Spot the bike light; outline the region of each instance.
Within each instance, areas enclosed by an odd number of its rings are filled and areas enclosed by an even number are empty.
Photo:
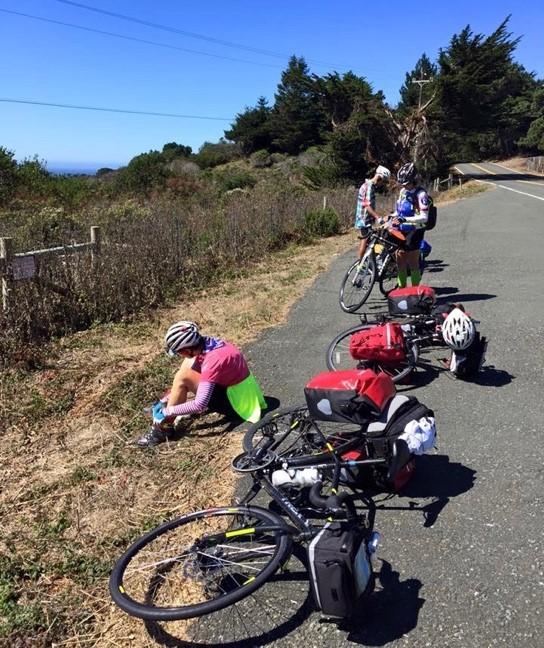
[[[367,543],[368,551],[370,555],[374,554],[377,550],[381,537],[380,533],[376,532],[373,532],[370,537]]]

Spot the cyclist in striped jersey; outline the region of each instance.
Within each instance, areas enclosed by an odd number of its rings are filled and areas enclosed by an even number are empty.
[[[366,250],[368,238],[370,235],[373,223],[377,223],[382,217],[376,212],[376,189],[388,181],[391,175],[390,171],[385,167],[380,164],[372,178],[366,179],[359,189],[356,209],[355,224],[355,228],[360,231],[360,242],[358,252],[358,258],[362,259]]]

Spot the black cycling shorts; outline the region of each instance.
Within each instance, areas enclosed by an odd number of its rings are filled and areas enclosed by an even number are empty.
[[[240,419],[239,415],[234,410],[228,398],[226,388],[218,384],[214,384],[213,390],[208,405],[208,409],[211,411],[222,414],[233,420]]]
[[[406,233],[406,240],[403,249],[406,251],[410,251],[419,250],[422,241],[425,233],[424,229],[416,229]]]
[[[359,228],[360,235],[359,235],[361,239],[368,239],[372,231],[372,227],[369,225],[370,226],[366,226]]]

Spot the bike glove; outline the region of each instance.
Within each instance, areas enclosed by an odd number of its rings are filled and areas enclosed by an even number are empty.
[[[152,409],[153,423],[158,424],[162,423],[166,417],[164,410],[164,404],[160,401],[153,405]]]

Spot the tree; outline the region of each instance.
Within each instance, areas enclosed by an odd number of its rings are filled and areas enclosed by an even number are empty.
[[[17,183],[17,163],[14,157],[14,153],[4,147],[0,147],[0,204],[3,204],[9,201],[13,194]]]
[[[153,188],[160,187],[164,187],[168,175],[164,163],[164,159],[162,155],[159,151],[154,150],[139,155],[133,158],[126,167],[120,171],[119,181],[126,189],[139,193],[148,194]]]
[[[213,167],[230,162],[240,157],[240,149],[238,145],[231,142],[227,142],[222,137],[218,143],[204,142],[199,151],[194,157],[194,161],[200,166],[204,168],[209,167]]]
[[[262,149],[270,150],[272,141],[271,125],[270,121],[272,110],[268,105],[267,101],[264,97],[260,97],[255,107],[251,108],[246,107],[245,111],[236,115],[236,118],[230,129],[224,133],[226,139],[234,142],[238,144],[243,152],[247,155]]]
[[[507,32],[508,16],[489,37],[472,33],[469,24],[457,35],[453,36],[448,47],[440,52],[438,60],[440,70],[437,86],[438,92],[437,117],[444,156],[449,159],[483,159],[492,155],[511,152],[509,145],[505,144],[504,130],[521,127],[522,115],[513,116],[520,106],[519,102],[530,84],[527,74],[521,67],[513,62],[512,56],[520,39]]]
[[[273,137],[272,146],[275,150],[294,155],[311,146],[322,143],[321,132],[325,125],[325,118],[316,101],[316,92],[313,80],[309,73],[309,69],[304,59],[292,56],[286,69],[282,74],[275,96],[275,102],[271,117],[271,128]]]
[[[428,102],[432,96],[434,91],[434,82],[438,69],[436,65],[432,63],[424,52],[417,62],[413,70],[405,75],[405,81],[400,90],[401,99],[397,107],[398,114],[402,116]],[[429,81],[420,85],[416,84],[415,80]]]
[[[162,154],[165,160],[166,161],[170,161],[174,159],[174,158],[183,157],[187,158],[191,156],[192,152],[192,148],[175,142],[171,142],[164,145],[162,150]]]
[[[519,140],[519,145],[537,153],[544,153],[544,81],[540,81],[537,88],[534,93],[531,104],[530,112],[532,119],[528,128],[526,136]]]

